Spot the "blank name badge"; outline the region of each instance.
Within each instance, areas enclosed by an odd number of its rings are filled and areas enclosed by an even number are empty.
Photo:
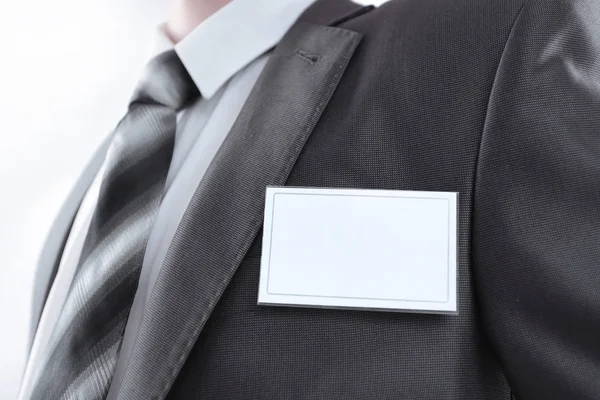
[[[364,309],[433,313],[457,313],[457,193],[443,192],[267,187],[266,196],[258,305]]]

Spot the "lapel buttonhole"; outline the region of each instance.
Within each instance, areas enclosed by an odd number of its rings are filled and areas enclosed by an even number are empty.
[[[319,60],[321,56],[309,52],[301,49],[297,49],[295,53],[296,55],[304,60],[309,62],[310,64],[314,64]]]

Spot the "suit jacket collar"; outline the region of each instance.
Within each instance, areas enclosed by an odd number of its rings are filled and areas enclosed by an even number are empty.
[[[317,20],[335,24],[368,9],[346,1],[321,0],[309,8],[276,47],[233,127],[198,187],[177,231],[147,302],[138,333],[125,368],[113,384],[109,398],[128,399],[164,399],[191,349],[221,296],[262,226],[266,185],[283,186],[295,162],[339,82],[361,38],[361,34],[340,28],[312,23]]]
[[[299,21],[304,21],[313,24],[331,26],[336,26],[348,20],[356,17],[372,10],[375,6],[363,6],[355,3],[349,0],[320,0],[315,2],[305,10],[305,12],[299,17]]]

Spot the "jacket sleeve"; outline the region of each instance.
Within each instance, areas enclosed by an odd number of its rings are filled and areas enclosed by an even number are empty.
[[[482,139],[476,177],[473,220],[473,254],[475,283],[485,329],[517,400],[600,400],[600,0],[527,0],[516,21],[505,48],[492,91]]]

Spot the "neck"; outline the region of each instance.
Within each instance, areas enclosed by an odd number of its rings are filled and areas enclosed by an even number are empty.
[[[171,0],[171,8],[168,21],[164,28],[166,33],[173,42],[177,43],[185,37],[201,23],[231,1],[233,0]]]

